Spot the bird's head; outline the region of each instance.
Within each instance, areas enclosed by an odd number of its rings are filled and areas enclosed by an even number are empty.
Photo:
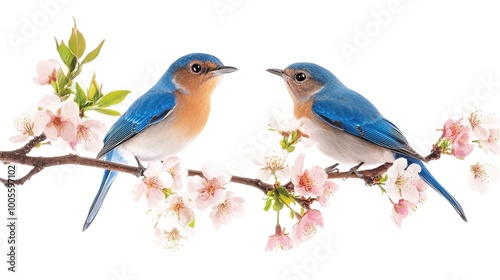
[[[310,100],[327,85],[333,87],[341,85],[340,81],[328,70],[316,64],[300,62],[302,63],[293,63],[283,70],[281,69],[267,69],[268,72],[275,74],[283,78],[290,94],[294,102],[300,104],[304,103]]]
[[[206,92],[211,93],[217,84],[222,74],[230,73],[238,70],[237,68],[229,66],[224,66],[222,62],[219,59],[212,55],[201,53],[192,53],[184,56],[176,60],[170,67],[167,72],[170,80],[173,82],[176,90],[183,94],[188,94],[198,92]]]

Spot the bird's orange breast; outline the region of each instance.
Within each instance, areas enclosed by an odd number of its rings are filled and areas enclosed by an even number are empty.
[[[312,106],[313,100],[308,101],[303,103],[294,102],[294,114],[297,119],[303,118],[311,119],[312,121],[313,117]]]
[[[199,135],[205,126],[207,122],[210,112],[210,98],[213,91],[217,85],[219,79],[218,77],[214,77],[196,88],[192,88],[188,94],[182,94],[176,91],[176,106],[172,115],[173,119],[172,128],[182,137],[186,139],[192,139]]]

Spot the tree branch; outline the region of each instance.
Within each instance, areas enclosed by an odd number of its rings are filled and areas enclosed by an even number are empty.
[[[70,154],[62,156],[46,157],[35,157],[27,155],[33,148],[46,139],[45,135],[43,134],[34,138],[21,148],[13,151],[0,151],[0,161],[7,163],[16,163],[34,167],[24,176],[15,180],[8,180],[0,177],[0,182],[7,186],[11,184],[21,185],[43,170],[48,167],[60,165],[79,165],[111,170],[131,174],[138,177],[143,176],[144,168],[126,165],[92,158],[82,157],[74,154]],[[376,183],[376,179],[387,171],[392,165],[392,163],[385,163],[375,168],[357,171],[348,171],[340,172],[336,164],[325,169],[329,179],[341,179],[356,178],[364,180],[366,185],[372,186]],[[262,191],[265,194],[276,187],[274,184],[266,183],[259,179],[255,179],[237,176],[232,176],[231,182],[239,184],[251,186]],[[428,160],[432,160],[439,159],[442,152],[440,148],[434,148],[426,158]],[[202,172],[198,170],[188,170],[188,176],[203,176]],[[293,191],[293,183],[290,181],[282,185],[289,191]]]
[[[142,176],[144,170],[139,167],[131,166],[92,158],[82,157],[74,154],[70,154],[62,156],[46,157],[36,157],[23,154],[31,149],[26,147],[33,145],[29,143],[25,147],[12,151],[0,151],[0,160],[4,162],[15,163],[31,166],[33,167],[28,174],[16,180],[7,180],[0,177],[0,181],[5,185],[9,183],[18,185],[22,185],[36,174],[48,167],[60,165],[79,165],[111,170],[131,174],[138,177]],[[359,178],[364,180],[366,184],[373,185],[373,179],[382,174],[393,164],[387,163],[376,168],[367,170],[358,171],[354,173],[348,171],[344,172],[340,172],[337,170],[328,170],[328,178],[333,179],[340,178],[344,179],[351,178]],[[255,179],[237,176],[232,176],[231,182],[254,187],[260,190],[265,194],[270,190],[274,189],[275,185],[266,183],[259,179]],[[188,170],[188,176],[203,176],[202,172],[198,170]],[[290,181],[283,186],[289,190],[293,190],[293,184]]]

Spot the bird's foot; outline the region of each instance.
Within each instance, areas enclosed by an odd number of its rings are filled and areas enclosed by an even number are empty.
[[[364,177],[364,175],[363,174],[358,172],[358,170],[364,163],[365,162],[361,162],[361,163],[349,169],[349,171],[348,171],[345,179],[344,180],[348,179],[352,174],[355,174],[358,178],[363,179]]]
[[[147,168],[143,165],[142,164],[139,159],[136,156],[134,157],[137,163],[139,170],[139,174],[138,174],[139,176],[138,177],[142,176],[144,172],[146,169]]]
[[[327,174],[338,173],[339,173],[339,169],[336,167],[340,164],[337,163],[324,169]]]

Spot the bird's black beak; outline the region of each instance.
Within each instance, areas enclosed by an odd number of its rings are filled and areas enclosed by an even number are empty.
[[[234,67],[230,66],[220,66],[215,69],[209,72],[211,74],[214,76],[230,73],[237,71],[238,69]]]
[[[283,78],[286,76],[285,71],[281,69],[272,68],[265,70],[271,73],[279,76]]]

